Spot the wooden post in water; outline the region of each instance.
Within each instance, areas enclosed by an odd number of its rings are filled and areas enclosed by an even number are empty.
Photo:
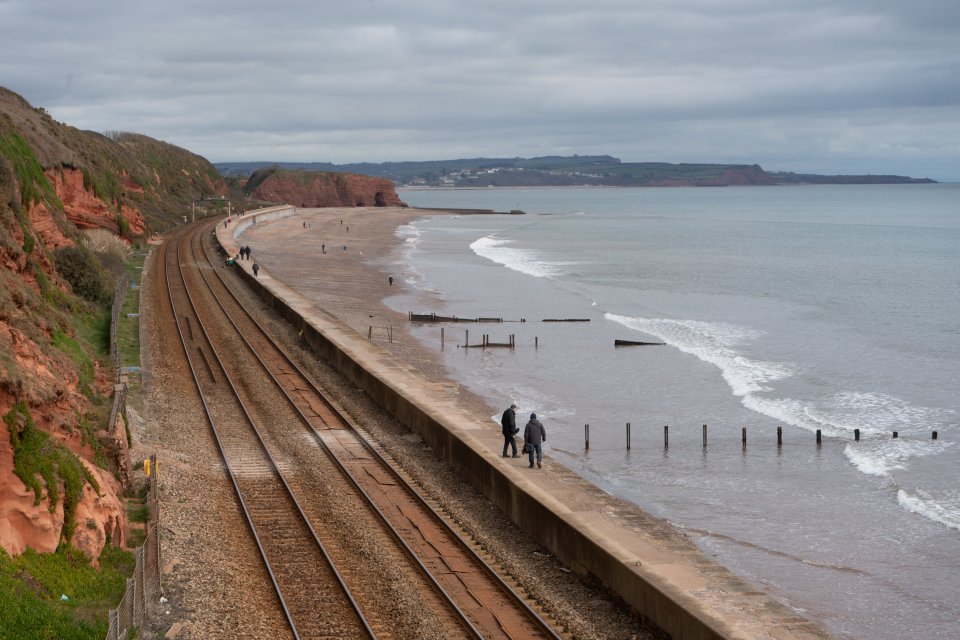
[[[585,450],[589,450],[589,424],[585,424]]]
[[[746,448],[747,442],[747,428],[743,426],[742,431],[742,444],[743,448]]]
[[[707,446],[707,425],[703,423],[702,427],[702,431],[703,447],[706,448]]]
[[[539,337],[535,336],[535,348],[538,348],[538,338]]]
[[[855,441],[859,442],[860,440],[860,429],[855,427],[854,431],[854,435]]]
[[[627,422],[626,425],[626,449],[629,451],[631,448],[631,423]]]
[[[469,345],[469,330],[465,330],[465,347],[468,347]]]
[[[777,445],[778,447],[782,447],[782,427],[778,425],[777,430]]]
[[[664,427],[664,447],[667,448],[668,446],[668,430],[669,428],[666,424]]]
[[[938,433],[935,429],[932,433],[932,440],[937,440],[938,438]]]
[[[892,436],[895,439],[899,438],[898,437],[898,433],[897,431],[893,431]]]
[[[821,430],[817,428],[816,433],[816,443],[818,446],[822,444],[821,439]]]
[[[445,345],[444,333],[444,329],[445,328],[441,327],[441,350],[443,350]]]
[[[368,329],[368,339],[371,339],[372,341],[372,325],[370,325]]]

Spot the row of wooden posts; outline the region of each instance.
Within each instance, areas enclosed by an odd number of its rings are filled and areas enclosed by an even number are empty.
[[[507,342],[494,342],[490,340],[489,334],[482,334],[482,339],[480,343],[476,344],[470,344],[469,337],[468,329],[465,333],[465,339],[462,348],[503,348],[516,349],[516,341],[515,334],[509,334]],[[445,332],[442,326],[440,330],[441,344],[441,349],[445,349]],[[539,339],[535,336],[534,343],[536,349],[539,345]]]
[[[584,424],[585,449],[589,450],[590,446],[590,424]],[[631,422],[626,423],[626,449],[631,450]],[[777,447],[783,446],[783,427],[777,426]],[[707,440],[708,428],[706,424],[702,424],[702,429],[703,447],[707,447]],[[669,426],[665,425],[663,429],[665,449],[669,446]],[[742,446],[747,447],[747,427],[742,427],[741,434]],[[816,444],[821,446],[822,442],[821,429],[816,429]],[[854,429],[854,440],[860,442],[860,429]],[[935,429],[930,436],[932,440],[938,440],[938,433]],[[899,436],[898,431],[892,431],[892,438],[897,439]]]

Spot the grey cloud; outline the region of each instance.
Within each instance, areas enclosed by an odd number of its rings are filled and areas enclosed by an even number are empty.
[[[909,4],[871,0],[785,2],[689,0],[603,0],[587,5],[569,0],[457,3],[426,0],[331,3],[283,0],[267,5],[242,0],[170,1],[165,3],[71,2],[64,0],[8,0],[0,2],[1,82],[64,121],[81,128],[134,130],[179,144],[215,160],[317,160],[338,162],[553,153],[609,153],[630,160],[761,162],[765,167],[830,172],[842,167],[860,171],[910,173],[913,167],[942,167],[936,177],[960,179],[960,81],[960,4],[930,0]]]

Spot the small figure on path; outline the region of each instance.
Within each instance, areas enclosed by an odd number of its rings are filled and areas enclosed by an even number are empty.
[[[323,244],[321,245],[322,253],[325,253],[325,244]]]
[[[343,251],[347,251],[347,246],[345,245],[343,245]]]
[[[502,457],[507,457],[508,446],[512,448],[512,457],[519,457],[515,439],[515,435],[520,431],[516,424],[515,411],[518,406],[514,403],[503,412],[501,420],[502,430],[504,437],[504,441]]]
[[[255,277],[258,277],[259,268],[260,268],[257,262],[254,262],[252,266],[253,274],[254,272]],[[531,461],[531,465],[532,467],[532,463]],[[531,459],[532,461],[532,456]]]
[[[388,276],[389,287],[390,286],[392,287],[393,282],[393,278],[392,276]]]
[[[529,463],[529,467],[533,469],[534,463],[534,454],[536,454],[536,466],[541,469],[542,451],[542,444],[546,439],[546,435],[544,426],[537,418],[536,413],[531,413],[530,418],[524,429],[524,438],[525,446],[528,450]]]

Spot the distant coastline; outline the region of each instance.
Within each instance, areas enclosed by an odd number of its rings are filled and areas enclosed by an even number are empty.
[[[447,160],[341,164],[310,162],[231,162],[213,163],[224,177],[248,177],[256,171],[271,167],[295,171],[351,173],[389,179],[402,188],[428,188],[593,187],[692,187],[761,186],[812,184],[929,184],[938,182],[932,179],[893,175],[827,175],[764,170],[759,164],[737,164],[626,162],[611,156],[548,156],[532,158],[482,158]]]

